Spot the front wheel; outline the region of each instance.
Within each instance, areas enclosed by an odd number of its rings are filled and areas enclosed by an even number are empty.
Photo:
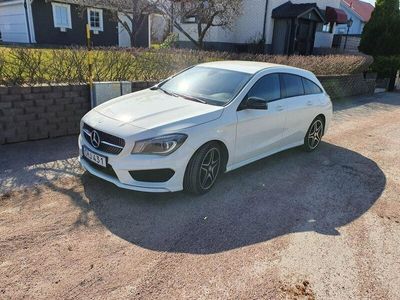
[[[306,135],[304,139],[304,146],[303,146],[306,151],[310,152],[316,149],[319,145],[321,141],[324,131],[324,124],[322,118],[318,117],[312,123],[309,129],[308,130]]]
[[[184,182],[184,190],[193,194],[201,195],[206,193],[212,188],[215,183],[217,179],[221,169],[222,159],[222,155],[220,147],[214,143],[209,143],[200,148],[194,155],[191,159],[188,165],[185,173]]]

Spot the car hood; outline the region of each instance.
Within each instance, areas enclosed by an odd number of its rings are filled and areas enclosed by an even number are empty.
[[[151,90],[147,89],[142,91],[133,93],[116,98],[100,105],[94,109],[96,112],[125,124],[130,124],[137,127],[148,129],[152,129],[157,127],[161,127],[165,125],[174,125],[175,129],[191,127],[200,124],[209,122],[220,117],[224,107],[210,105],[187,100],[183,98],[168,95],[158,90]]]

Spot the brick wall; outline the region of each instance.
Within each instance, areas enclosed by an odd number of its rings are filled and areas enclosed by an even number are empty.
[[[10,143],[47,138],[69,135],[79,133],[79,121],[90,108],[90,104],[89,89],[87,85],[57,85],[53,86],[38,86],[32,87],[18,86],[8,87],[0,86],[0,144]],[[337,99],[350,96],[369,94],[373,94],[375,87],[375,80],[364,80],[363,75],[358,73],[357,75],[337,76],[320,76],[318,77],[332,99]],[[132,82],[132,92],[147,88],[155,84],[157,82]]]
[[[89,92],[87,85],[58,85],[56,86],[36,86],[32,87],[22,86],[18,86],[8,87],[0,86],[0,144],[9,143],[53,137],[79,133],[79,120],[90,109]]]
[[[90,104],[89,89],[87,85],[55,85],[53,86],[36,86],[32,87],[24,86],[14,86],[10,87],[0,86],[0,145],[2,144],[56,137],[70,135],[79,133],[79,126],[80,120],[83,116],[90,108]],[[157,83],[155,82],[132,82],[132,91],[135,92],[149,87]]]
[[[363,95],[372,95],[375,90],[375,86],[376,82],[375,79],[369,79],[365,80],[362,74],[355,74],[351,75],[342,75],[322,76],[318,76],[318,78],[325,89],[332,99],[338,99],[352,96]]]

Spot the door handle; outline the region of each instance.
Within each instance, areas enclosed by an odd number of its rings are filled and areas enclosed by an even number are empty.
[[[313,104],[313,102],[311,101],[307,101],[307,105],[310,106],[314,105]]]
[[[284,109],[284,107],[280,105],[279,104],[276,108],[277,111],[283,111]]]

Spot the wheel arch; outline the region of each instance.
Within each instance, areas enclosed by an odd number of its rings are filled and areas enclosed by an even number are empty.
[[[199,161],[197,155],[202,152],[204,147],[209,145],[215,148],[217,147],[220,149],[222,160],[219,173],[226,170],[226,165],[229,157],[229,153],[228,149],[223,141],[214,139],[204,143],[200,146],[196,150],[191,157],[187,165],[185,170],[185,174],[183,180],[183,186],[184,190],[198,195],[205,193],[207,190],[204,189],[204,187],[197,187],[197,176],[192,174],[194,170],[201,166],[198,165]]]
[[[222,151],[223,159],[223,165],[222,163],[223,168],[223,172],[227,171],[226,170],[227,165],[229,158],[229,151],[227,147],[223,141],[219,140],[214,140],[210,142],[212,142],[217,143]]]
[[[226,170],[227,164],[230,156],[229,155],[229,151],[226,145],[222,140],[218,139],[214,139],[204,143],[196,149],[191,158],[203,147],[208,144],[214,143],[218,145],[221,150],[223,158],[222,163],[223,169],[222,169],[224,173]]]
[[[322,113],[321,113],[315,117],[311,123],[312,124],[317,118],[321,118],[323,123],[323,127],[324,131],[323,134],[325,134],[326,126],[326,116]]]

